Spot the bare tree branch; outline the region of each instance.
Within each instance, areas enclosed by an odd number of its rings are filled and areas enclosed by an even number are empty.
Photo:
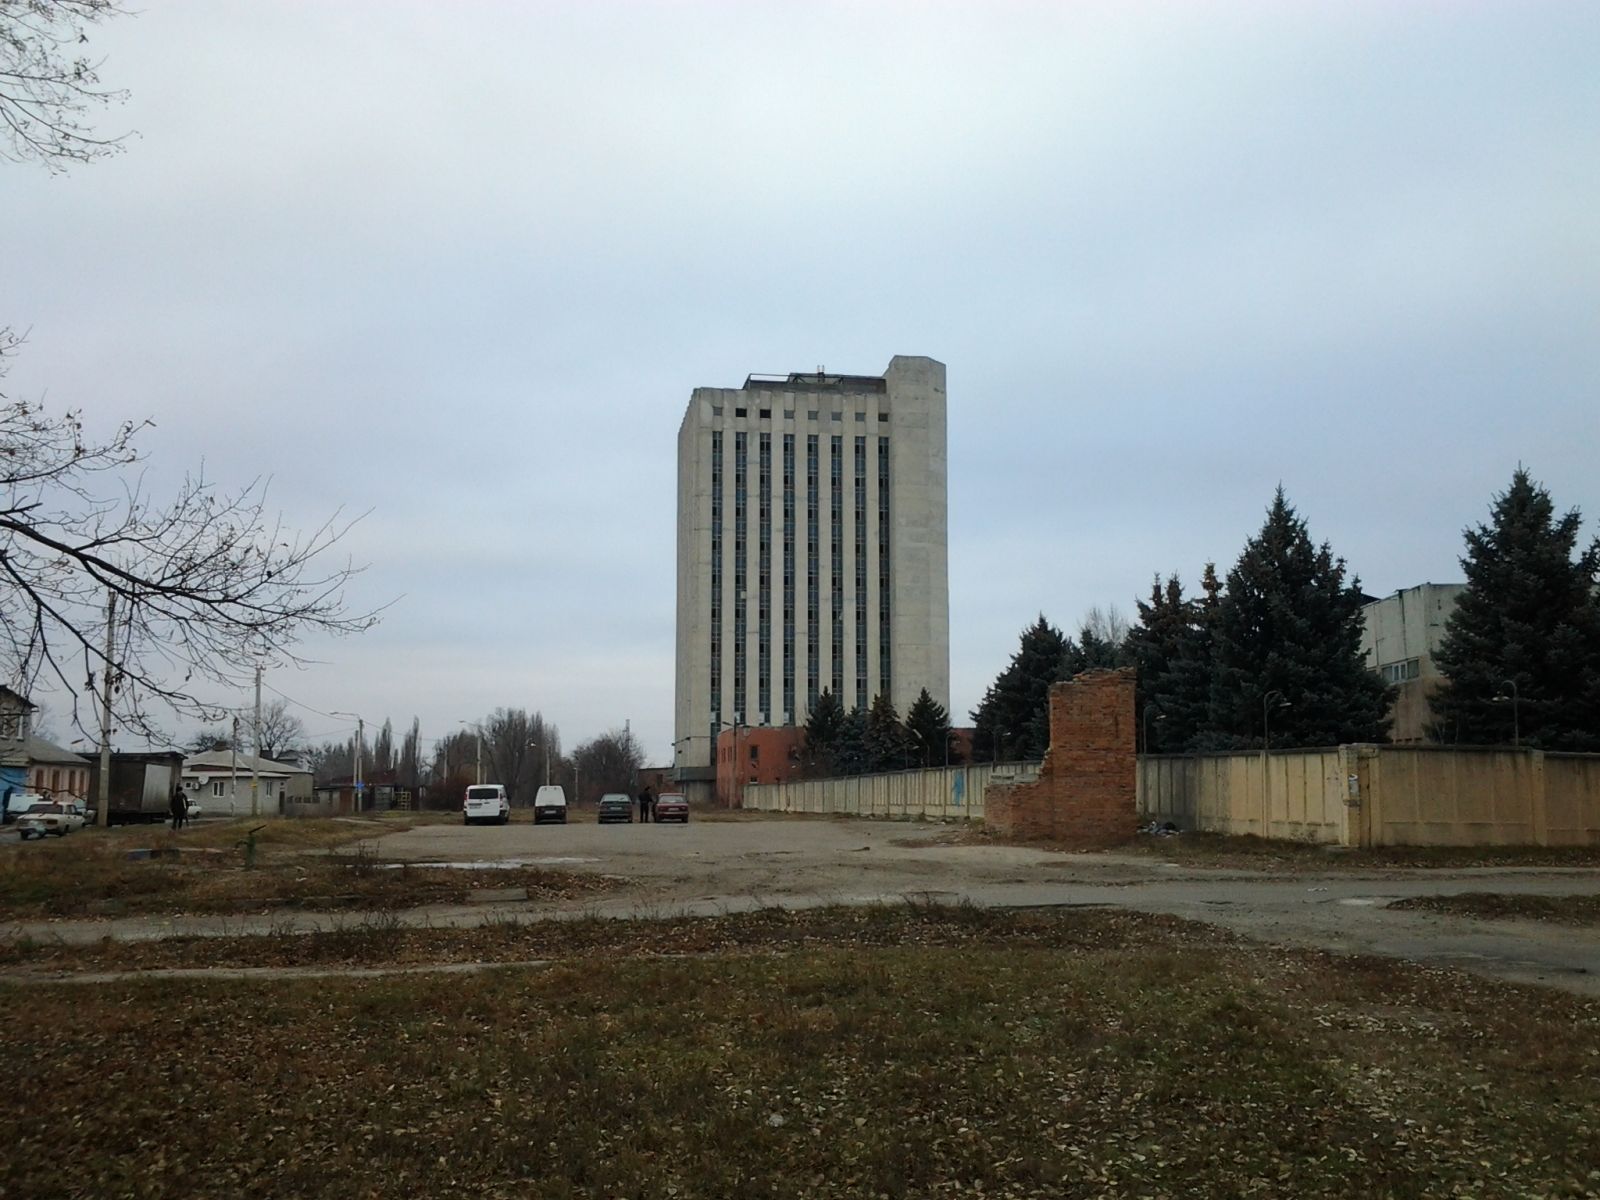
[[[375,625],[378,612],[352,613],[344,589],[358,570],[350,561],[328,563],[329,554],[355,522],[338,513],[307,534],[290,530],[267,507],[267,484],[260,479],[235,492],[222,491],[202,474],[187,476],[169,501],[153,497],[136,471],[141,455],[135,441],[152,423],[126,421],[102,438],[90,435],[78,412],[48,413],[42,406],[0,397],[0,666],[21,691],[47,675],[73,695],[94,690],[97,672],[112,669],[122,727],[150,731],[149,700],[208,721],[217,715],[197,695],[203,681],[241,688],[260,662],[279,665],[300,663],[290,647],[307,633],[354,634]],[[115,649],[107,656],[106,601],[117,595]],[[0,330],[0,356],[18,340]],[[83,679],[69,677],[73,661],[84,663]]]
[[[87,112],[126,99],[125,91],[101,88],[98,74],[100,63],[83,55],[89,27],[124,11],[116,0],[0,0],[0,157],[15,162],[37,161],[54,173],[117,152],[126,136],[102,137],[86,122]]]

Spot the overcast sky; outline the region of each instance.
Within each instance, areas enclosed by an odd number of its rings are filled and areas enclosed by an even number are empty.
[[[948,364],[952,712],[963,721],[1037,612],[1071,630],[1092,604],[1131,610],[1154,574],[1231,565],[1278,485],[1373,593],[1460,577],[1461,536],[1521,462],[1594,532],[1600,512],[1600,7],[1592,4],[1162,4],[262,2],[149,0],[94,33],[104,81],[131,92],[101,128],[138,131],[119,158],[58,175],[0,163],[0,322],[31,330],[5,391],[85,411],[93,425],[149,415],[153,468],[243,483],[261,473],[294,523],[371,509],[344,546],[370,568],[355,587],[358,606],[397,600],[372,634],[303,648],[322,665],[268,676],[268,685],[315,710],[347,710],[441,736],[501,705],[541,710],[571,745],[630,719],[652,762],[669,761],[673,687],[675,434],[694,386],[737,386],[749,372],[881,372],[894,353],[930,355]],[[345,735],[346,723],[300,710],[312,735]]]

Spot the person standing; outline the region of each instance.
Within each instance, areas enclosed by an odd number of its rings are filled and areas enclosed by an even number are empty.
[[[638,797],[639,819],[641,823],[650,823],[653,805],[653,798],[650,790],[647,785],[641,791]]]
[[[186,823],[188,802],[181,784],[175,787],[170,803],[172,822],[172,827],[176,832]]]

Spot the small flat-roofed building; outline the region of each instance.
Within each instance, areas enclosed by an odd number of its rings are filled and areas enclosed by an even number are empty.
[[[1368,666],[1398,690],[1392,714],[1391,738],[1398,743],[1426,741],[1432,717],[1430,697],[1443,680],[1434,657],[1455,604],[1467,585],[1427,583],[1398,591],[1363,607],[1364,626],[1362,646]]]

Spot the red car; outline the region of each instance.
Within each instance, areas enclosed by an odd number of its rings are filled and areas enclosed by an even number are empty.
[[[689,810],[685,795],[677,793],[663,793],[656,798],[654,805],[654,818],[657,823],[676,821],[687,824],[689,819]]]

